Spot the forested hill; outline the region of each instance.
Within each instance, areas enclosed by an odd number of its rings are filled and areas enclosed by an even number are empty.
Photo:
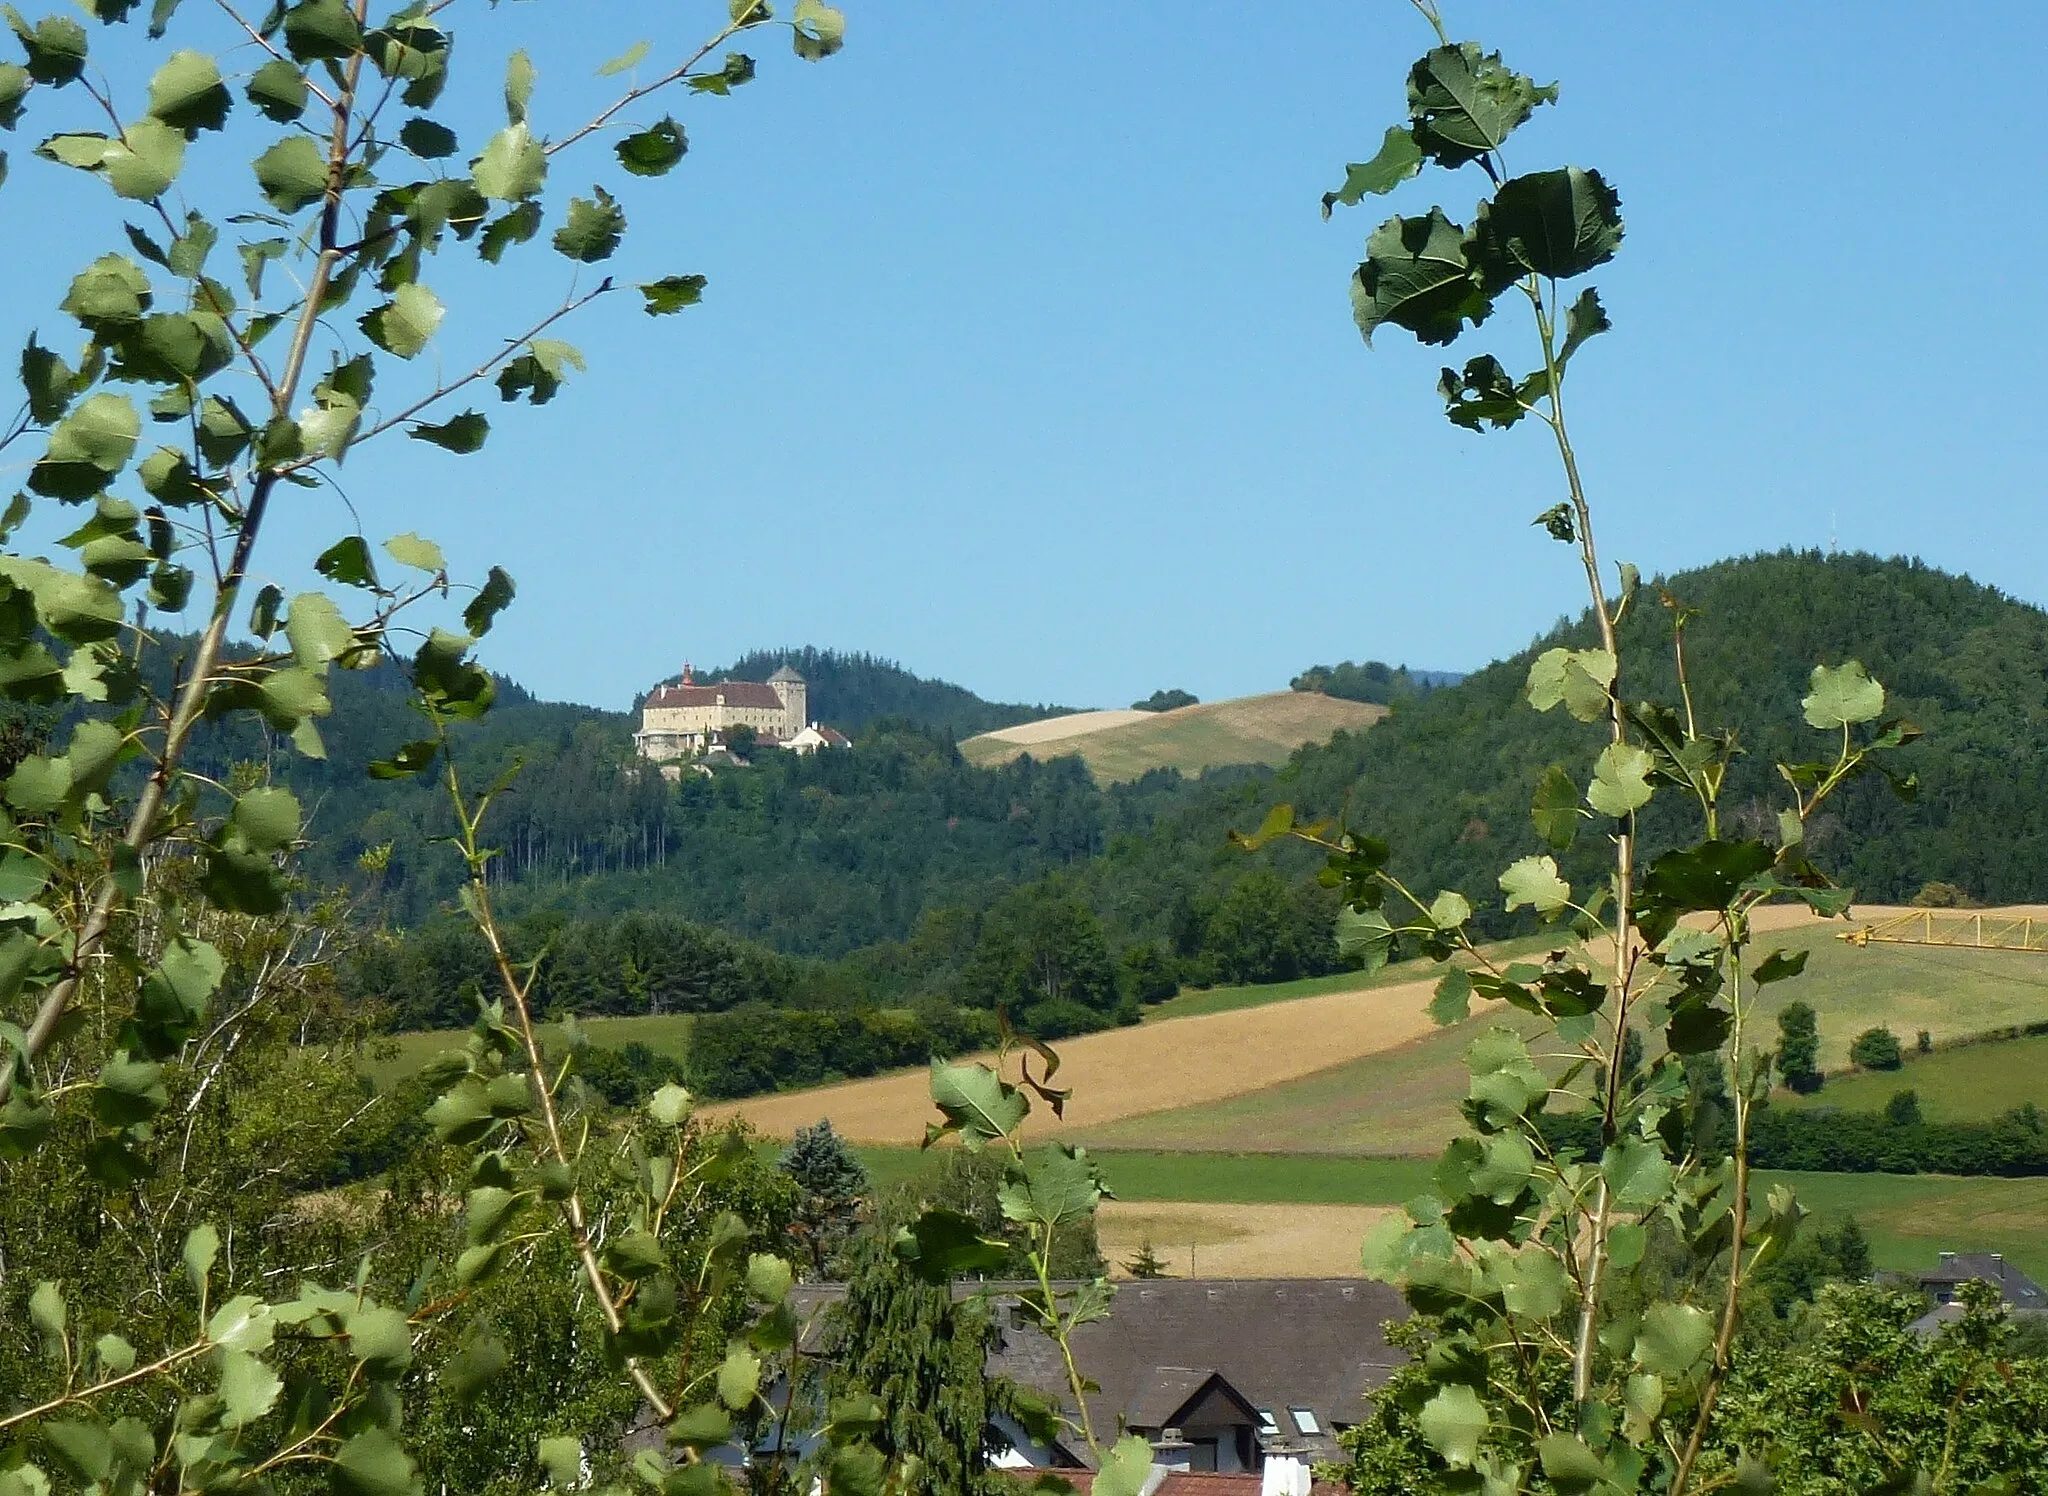
[[[522,765],[485,824],[513,912],[555,909],[580,915],[643,909],[715,924],[795,954],[829,956],[906,935],[922,910],[942,902],[985,902],[996,884],[1023,883],[1096,854],[1112,837],[1148,824],[1151,802],[1180,791],[1177,780],[1105,795],[1078,762],[990,771],[967,766],[954,747],[958,733],[1030,719],[1042,709],[989,703],[958,686],[923,680],[886,661],[811,649],[750,656],[711,677],[764,677],[786,661],[812,680],[812,713],[855,734],[857,750],[808,758],[762,751],[751,768],[674,784],[632,769],[634,715],[541,701],[501,678],[497,705],[479,722],[458,726],[459,765],[473,790]],[[378,912],[400,925],[416,925],[455,898],[460,864],[440,839],[454,826],[439,779],[369,780],[364,767],[422,732],[395,667],[334,674],[335,713],[323,723],[328,757],[314,762],[264,744],[254,726],[207,730],[195,745],[194,768],[220,778],[239,763],[268,761],[305,803],[313,833],[303,868],[315,886],[366,885],[357,860],[387,845],[391,855],[374,883]]]
[[[1906,899],[1931,879],[1949,882],[1987,902],[2048,898],[2048,614],[1991,589],[1908,560],[1786,552],[1732,560],[1648,584],[1624,630],[1638,670],[1622,682],[1628,698],[1676,701],[1668,612],[1657,604],[1657,586],[1700,613],[1687,634],[1688,668],[1702,725],[1732,725],[1743,747],[1724,800],[1738,834],[1758,835],[1784,800],[1773,763],[1823,757],[1826,747],[1802,721],[1800,702],[1813,664],[1859,658],[1889,690],[1888,713],[1912,720],[1926,735],[1892,760],[1920,777],[1918,802],[1904,805],[1878,780],[1858,782],[1812,830],[1816,859],[1869,901]],[[1458,887],[1479,909],[1498,908],[1497,871],[1539,847],[1528,812],[1537,777],[1554,762],[1582,771],[1600,734],[1560,713],[1538,714],[1521,699],[1529,663],[1544,647],[1597,643],[1589,614],[1456,685],[1413,697],[1371,732],[1304,749],[1271,779],[1204,788],[1089,872],[1103,907],[1162,909],[1191,883],[1190,870],[1215,867],[1227,828],[1255,825],[1268,805],[1286,799],[1312,815],[1336,815],[1391,842],[1398,870],[1427,888]],[[1567,859],[1567,875],[1596,878],[1607,853],[1598,838],[1583,838]],[[1677,797],[1661,793],[1643,829],[1652,844],[1672,836]]]
[[[1536,778],[1553,762],[1584,765],[1595,730],[1521,702],[1529,658],[1554,642],[1592,642],[1583,619],[1459,683],[1407,697],[1372,731],[1301,750],[1282,770],[1217,772],[1192,782],[1164,772],[1110,791],[1096,787],[1077,760],[976,769],[954,752],[952,730],[871,720],[851,753],[800,759],[763,753],[753,768],[675,785],[630,772],[629,718],[534,701],[514,691],[465,742],[465,769],[483,779],[518,757],[527,767],[491,817],[510,910],[592,916],[639,910],[704,921],[797,955],[831,956],[911,936],[923,918],[975,920],[1007,890],[1055,873],[1095,909],[1115,947],[1156,941],[1165,954],[1248,948],[1266,923],[1278,950],[1314,907],[1305,847],[1251,860],[1227,846],[1225,831],[1254,824],[1281,798],[1385,836],[1417,884],[1461,888],[1479,909],[1497,909],[1499,868],[1537,847],[1527,808]],[[1927,736],[1899,756],[1924,785],[1918,804],[1899,804],[1879,782],[1858,784],[1812,834],[1818,858],[1867,899],[1901,899],[1937,879],[1993,902],[2048,897],[2048,616],[1985,587],[1906,561],[1784,553],[1730,561],[1660,583],[1700,614],[1687,638],[1701,720],[1733,725],[1745,746],[1726,801],[1738,829],[1767,826],[1779,800],[1773,762],[1819,751],[1798,706],[1814,662],[1861,658]],[[346,878],[362,849],[392,843],[383,907],[401,924],[417,923],[453,896],[455,859],[433,841],[448,825],[435,785],[366,782],[361,763],[412,733],[393,677],[343,676],[340,689],[379,694],[381,711],[360,714],[347,702],[333,721],[364,724],[359,740],[331,741],[326,766],[280,759],[316,817],[316,879]],[[1654,582],[1627,628],[1648,663],[1623,684],[1630,697],[1675,697]],[[1645,822],[1649,840],[1672,834],[1676,797],[1661,795]],[[1567,871],[1593,877],[1603,849],[1590,837],[1569,856]],[[1276,865],[1293,887],[1245,891],[1245,879]],[[797,668],[826,681],[831,655],[796,655]],[[749,674],[788,655],[746,661]]]
[[[806,678],[811,717],[849,734],[857,733],[879,718],[901,719],[948,732],[954,740],[1074,710],[1063,706],[988,702],[962,686],[917,676],[895,662],[867,654],[806,647],[751,651],[726,668],[704,672],[700,678],[707,683],[729,679],[763,681],[786,665]]]

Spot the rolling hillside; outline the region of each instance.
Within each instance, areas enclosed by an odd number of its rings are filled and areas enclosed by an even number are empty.
[[[1301,746],[1328,741],[1338,731],[1361,731],[1387,715],[1386,707],[1308,692],[1288,690],[1156,712],[1126,710],[1090,712],[1044,719],[975,736],[960,744],[963,756],[977,765],[998,765],[1027,755],[1041,761],[1078,753],[1101,783],[1130,781],[1155,768],[1174,768],[1187,775],[1231,764],[1281,765]]]
[[[1434,981],[1403,976],[1397,967],[1369,982],[1255,1006],[1233,1007],[1086,1036],[1061,1044],[1061,1079],[1075,1088],[1063,1124],[1038,1116],[1033,1125],[1097,1148],[1432,1156],[1456,1127],[1467,1080],[1462,1054],[1478,1031],[1521,1016],[1496,1004],[1455,1029],[1437,1030],[1425,1015]],[[1811,952],[1805,977],[1770,988],[1760,1010],[1765,1045],[1773,1039],[1776,1007],[1798,998],[1820,1012],[1822,1066],[1839,1069],[1857,1032],[1883,1024],[1909,1039],[1922,1028],[1938,1041],[2048,1017],[2048,956],[1895,946],[1852,947],[1836,938],[1846,925],[1813,918],[1802,909],[1778,906],[1756,917],[1764,944]],[[824,1115],[854,1141],[885,1145],[915,1138],[930,1112],[924,1072],[912,1071],[735,1103],[716,1110],[745,1118],[767,1135],[783,1137]],[[2048,1105],[2048,1077],[2018,1081]]]

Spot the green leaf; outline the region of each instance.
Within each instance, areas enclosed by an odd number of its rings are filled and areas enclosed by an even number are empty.
[[[315,568],[320,574],[343,584],[374,590],[379,586],[367,544],[361,536],[350,535],[337,542],[316,558]]]
[[[721,68],[715,73],[690,75],[685,81],[693,92],[728,96],[732,89],[752,81],[757,73],[752,58],[743,53],[727,53]]]
[[[1594,776],[1587,790],[1586,798],[1593,810],[1619,819],[1636,811],[1651,800],[1653,790],[1647,778],[1654,767],[1654,759],[1647,750],[1635,744],[1611,743],[1597,757]]]
[[[201,130],[220,130],[233,103],[214,59],[195,50],[178,50],[150,78],[148,112],[163,123],[191,134]]]
[[[275,1405],[283,1389],[282,1379],[260,1360],[244,1351],[228,1351],[223,1354],[217,1394],[221,1402],[220,1426],[230,1429],[239,1429],[265,1416]]]
[[[1562,853],[1570,848],[1584,813],[1580,808],[1578,791],[1568,772],[1558,765],[1552,765],[1540,776],[1532,804],[1532,818],[1536,831],[1554,851]]]
[[[133,201],[151,201],[170,188],[182,169],[186,140],[184,132],[150,117],[124,127],[121,139],[109,145],[100,166],[117,196]]]
[[[328,183],[328,165],[325,155],[312,138],[304,135],[291,135],[277,142],[255,160],[253,167],[257,182],[266,199],[281,212],[294,213],[325,196]]]
[[[1441,1387],[1417,1415],[1417,1425],[1424,1439],[1435,1452],[1454,1468],[1469,1468],[1477,1462],[1479,1444],[1491,1424],[1486,1408],[1472,1388],[1461,1383]]]
[[[1612,325],[1595,289],[1588,286],[1568,309],[1566,321],[1566,336],[1557,360],[1560,368],[1567,364],[1577,349],[1590,338],[1610,330]],[[1624,562],[1623,572],[1625,597],[1633,592],[1635,583],[1628,579],[1636,575],[1635,568]]]
[[[667,1433],[672,1442],[700,1450],[715,1447],[730,1438],[734,1424],[728,1412],[715,1404],[709,1403],[686,1409],[667,1426]]]
[[[488,573],[486,582],[477,595],[465,608],[463,618],[465,627],[473,637],[481,637],[491,628],[497,615],[513,601],[515,590],[512,579],[500,568],[493,566]]]
[[[1617,675],[1615,656],[1603,650],[1572,650],[1559,647],[1544,651],[1530,666],[1526,688],[1527,699],[1537,711],[1547,711],[1562,703],[1577,720],[1588,722],[1597,721],[1610,708],[1610,690]]]
[[[443,125],[425,116],[416,116],[402,125],[398,137],[401,145],[415,156],[430,160],[442,159],[455,153],[458,148],[458,141],[454,132]]]
[[[135,263],[121,255],[111,253],[96,260],[72,282],[60,308],[74,317],[90,331],[98,332],[137,322],[153,303],[147,279]]]
[[[1472,986],[1469,974],[1463,968],[1452,968],[1439,979],[1429,1011],[1432,1020],[1440,1026],[1450,1026],[1464,1021],[1469,1017]]]
[[[504,90],[504,98],[509,124],[518,125],[525,122],[537,72],[528,54],[522,49],[513,51],[508,61]]]
[[[266,117],[275,122],[290,123],[298,119],[305,110],[310,94],[304,72],[285,59],[273,58],[257,69],[246,86],[246,95],[253,106]]]
[[[1811,953],[1808,949],[1790,953],[1782,950],[1775,950],[1761,962],[1754,972],[1754,981],[1760,986],[1795,977],[1803,972]]]
[[[61,16],[45,17],[32,27],[9,5],[5,10],[9,22],[26,53],[27,72],[37,82],[59,87],[82,75],[87,58],[87,41],[84,29],[77,21]]]
[[[566,223],[553,236],[553,246],[565,256],[581,263],[595,263],[610,257],[620,243],[626,224],[624,212],[602,186],[593,188],[593,199],[571,197]]]
[[[499,132],[486,145],[483,151],[471,164],[475,187],[487,198],[509,202],[522,201],[538,193],[546,178],[547,160],[544,149],[521,121]]]
[[[1661,1203],[1670,1191],[1673,1175],[1671,1164],[1658,1146],[1637,1137],[1623,1137],[1607,1148],[1601,1160],[1601,1171],[1617,1204],[1628,1209],[1647,1210]]]
[[[668,315],[699,303],[708,280],[703,275],[675,275],[639,285],[645,300],[644,310],[651,316]]]
[[[1441,930],[1454,930],[1461,927],[1471,919],[1473,911],[1469,902],[1459,893],[1449,890],[1440,892],[1430,906],[1429,919]]]
[[[1388,129],[1378,152],[1369,162],[1348,164],[1345,182],[1337,191],[1325,194],[1322,200],[1323,217],[1328,220],[1335,205],[1356,206],[1366,194],[1383,195],[1419,172],[1424,158],[1410,128],[1396,126]]]
[[[734,1411],[744,1411],[753,1401],[758,1391],[762,1367],[761,1359],[748,1347],[736,1343],[729,1347],[727,1354],[716,1375],[716,1385],[719,1401]]]
[[[797,56],[806,60],[819,60],[834,54],[844,45],[845,20],[843,12],[818,0],[797,0],[791,19],[794,49]]]
[[[114,1129],[148,1121],[169,1103],[160,1064],[117,1054],[102,1065],[93,1090],[93,1110],[99,1122]]]
[[[437,1384],[459,1403],[467,1403],[504,1372],[509,1363],[509,1353],[502,1340],[486,1331],[478,1331],[440,1367]]]
[[[1524,270],[1559,280],[1580,275],[1613,258],[1624,235],[1618,196],[1597,171],[1569,167],[1517,177],[1505,183],[1482,211],[1473,229],[1478,258],[1488,265],[1487,273],[1502,282],[1520,278]]]
[[[1151,1476],[1153,1456],[1152,1448],[1147,1440],[1137,1434],[1125,1434],[1103,1458],[1091,1489],[1098,1496],[1140,1496]]]
[[[1669,1379],[1682,1378],[1694,1370],[1712,1350],[1714,1338],[1713,1320],[1703,1311],[1690,1305],[1655,1303],[1645,1313],[1633,1348],[1634,1361],[1646,1371]]]
[[[24,348],[20,362],[21,381],[28,399],[31,419],[38,424],[47,425],[60,420],[74,396],[73,372],[60,356],[40,346],[32,334]]]
[[[651,45],[648,41],[642,40],[635,43],[625,52],[601,65],[596,71],[598,77],[616,76],[638,65],[649,53]]]
[[[1540,105],[1556,100],[1556,85],[1536,86],[1531,79],[1504,66],[1499,53],[1482,53],[1477,45],[1468,42],[1434,49],[1412,67],[1407,84],[1414,142],[1422,153],[1445,167],[1457,167],[1497,148]]]
[[[318,60],[342,60],[353,54],[362,44],[362,32],[353,9],[345,0],[304,0],[284,11],[283,30],[287,49],[294,59],[302,63]]]
[[[1570,885],[1560,877],[1555,860],[1550,855],[1525,857],[1513,864],[1499,876],[1499,886],[1507,896],[1505,906],[1509,913],[1527,904],[1542,914],[1554,913],[1566,907],[1571,895]]]
[[[231,819],[232,824],[252,848],[260,852],[279,851],[290,845],[298,836],[301,824],[301,812],[297,799],[288,789],[272,787],[248,790],[237,800]]]
[[[84,499],[98,493],[129,462],[140,435],[140,415],[127,396],[101,392],[82,402],[52,430],[44,455],[32,468],[27,486],[35,492],[62,499]]]
[[[1709,840],[1694,847],[1667,852],[1653,862],[1642,880],[1645,906],[1682,911],[1705,911],[1726,909],[1746,883],[1772,866],[1776,855],[1763,842]]]
[[[334,1472],[335,1482],[344,1496],[413,1496],[417,1482],[413,1463],[393,1437],[382,1429],[373,1427],[348,1439],[335,1455]]]
[[[1434,207],[1425,218],[1391,217],[1368,237],[1365,261],[1359,266],[1352,285],[1354,318],[1369,344],[1376,328],[1389,323],[1410,331],[1424,344],[1447,344],[1455,340],[1468,324],[1478,326],[1492,312],[1491,302],[1475,278],[1467,253],[1465,231]]]
[[[394,1308],[370,1307],[355,1311],[346,1322],[350,1356],[372,1377],[389,1380],[410,1367],[413,1355],[411,1332],[405,1315]]]
[[[207,1275],[213,1271],[213,1261],[221,1252],[221,1236],[208,1221],[202,1221],[184,1237],[184,1275],[193,1287],[193,1297],[204,1302],[207,1295]]]
[[[132,1369],[136,1360],[136,1353],[132,1345],[120,1335],[109,1332],[100,1336],[94,1343],[94,1358],[102,1375],[119,1376]]]
[[[408,532],[391,538],[384,543],[384,548],[399,564],[432,574],[439,574],[446,570],[445,556],[437,544],[412,532]]]
[[[681,161],[687,150],[687,138],[681,125],[672,117],[665,117],[653,126],[624,137],[614,147],[619,160],[628,172],[636,176],[657,177],[665,174]]]
[[[94,1418],[68,1421],[51,1421],[43,1424],[40,1430],[45,1441],[62,1464],[83,1483],[98,1483],[106,1480],[112,1470],[113,1450],[106,1427]]]
[[[998,1191],[998,1200],[1005,1219],[1054,1231],[1092,1216],[1104,1193],[1097,1167],[1084,1150],[1064,1143],[1053,1143],[1025,1163],[1021,1171],[1014,1169]]]
[[[180,935],[168,945],[158,965],[143,978],[136,1006],[136,1036],[151,1058],[166,1059],[200,1027],[224,973],[224,959],[211,944]],[[187,1250],[195,1244],[188,1237]]]
[[[365,333],[377,346],[402,358],[410,359],[418,354],[431,339],[445,314],[445,308],[432,291],[416,281],[399,286],[391,300],[365,314],[359,323]]]
[[[1503,1302],[1510,1313],[1536,1320],[1547,1320],[1562,1312],[1571,1288],[1569,1279],[1559,1260],[1540,1248],[1530,1247],[1516,1254],[1503,1265]]]
[[[1809,694],[1801,700],[1805,719],[1809,725],[1820,730],[1837,729],[1878,718],[1884,710],[1885,694],[1882,685],[1871,679],[1860,661],[1848,660],[1840,667],[1816,666],[1811,674]]]
[[[975,1220],[956,1211],[929,1208],[908,1226],[899,1229],[892,1244],[893,1252],[928,1282],[945,1283],[957,1278],[999,1270],[1008,1259],[1007,1243],[983,1237]]]
[[[1348,904],[1339,907],[1335,927],[1335,937],[1339,954],[1346,958],[1357,958],[1366,972],[1378,971],[1391,957],[1396,932],[1379,909],[1358,909]]]
[[[1561,1496],[1578,1496],[1610,1478],[1604,1462],[1576,1435],[1556,1431],[1540,1438],[1536,1444],[1537,1454],[1545,1474]]]
[[[514,206],[485,228],[479,242],[479,256],[488,263],[498,264],[505,250],[513,244],[529,242],[540,227],[544,217],[538,201],[527,201]]]
[[[931,1069],[930,1096],[946,1120],[939,1133],[957,1131],[970,1150],[1011,1133],[1029,1112],[1029,1100],[1018,1088],[1008,1085],[987,1065],[976,1063],[950,1064],[934,1061]]]
[[[773,1305],[782,1303],[788,1296],[793,1280],[790,1264],[782,1258],[771,1254],[750,1254],[744,1280],[746,1289],[751,1297],[764,1304]]]
[[[68,1309],[59,1284],[53,1281],[45,1280],[38,1283],[30,1296],[29,1307],[30,1318],[43,1342],[45,1353],[50,1359],[61,1362],[64,1358]]]

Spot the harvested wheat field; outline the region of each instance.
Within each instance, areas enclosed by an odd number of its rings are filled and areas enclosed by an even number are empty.
[[[1116,1278],[1130,1276],[1124,1267],[1148,1242],[1168,1273],[1174,1277],[1243,1278],[1315,1278],[1360,1276],[1360,1245],[1369,1227],[1392,1207],[1376,1206],[1103,1201],[1097,1228],[1103,1254]]]
[[[1325,993],[1083,1036],[1062,1043],[1059,1082],[1075,1092],[1060,1123],[1040,1104],[1025,1128],[1032,1137],[1065,1136],[1135,1146],[1194,1147],[1199,1140],[1099,1131],[1112,1122],[1253,1095],[1405,1045],[1437,1030],[1425,1011],[1433,995],[1433,978]],[[1905,968],[1952,963],[1974,953],[1891,946],[1860,953],[1834,943],[1832,935],[1908,911],[1879,907],[1858,908],[1854,920],[1819,922],[1801,906],[1776,906],[1757,911],[1757,932],[1796,932],[1796,943],[1823,946],[1830,958],[1817,966],[1839,965],[1872,990],[1857,1003],[1823,1003],[1829,1053],[1867,1022],[1893,1021],[1909,1039],[1915,1026],[1933,1027],[1937,1038],[2036,1015],[2048,1002],[2034,989],[1983,1007],[1954,1002],[1953,976],[1943,971],[1923,1001],[1901,1002]],[[903,1144],[918,1140],[932,1113],[925,1071],[917,1070],[705,1108],[710,1117],[742,1116],[767,1136],[785,1138],[823,1116],[854,1143]],[[1817,997],[1810,979],[1771,988],[1774,1003],[1804,991]],[[2048,955],[1987,957],[2048,967]],[[1207,1146],[1271,1146],[1263,1135],[1255,1141],[1208,1141]],[[1947,1022],[1921,1012],[1936,1003],[1944,1006]],[[1983,911],[1989,916],[2025,914],[2021,911]]]
[[[1081,1036],[1058,1045],[1063,1062],[1056,1080],[1074,1090],[1062,1125],[1040,1104],[1026,1125],[1027,1134],[1041,1138],[1145,1113],[1257,1091],[1368,1053],[1399,1045],[1434,1028],[1426,1012],[1434,984],[1426,980],[1379,987],[1368,994],[1346,991]],[[839,1134],[857,1143],[900,1144],[920,1139],[925,1122],[933,1118],[926,1071],[909,1071],[805,1091],[778,1094],[704,1109],[710,1117],[743,1116],[765,1135],[788,1138],[796,1129],[828,1116]]]
[[[1099,781],[1132,781],[1152,769],[1169,767],[1191,774],[1222,765],[1256,763],[1279,766],[1304,744],[1328,741],[1338,730],[1361,731],[1385,717],[1387,708],[1308,692],[1283,691],[1189,706],[1163,712],[1101,711],[1043,720],[972,737],[959,745],[965,758],[978,765],[1002,764],[1025,754],[1040,759],[1078,753]]]

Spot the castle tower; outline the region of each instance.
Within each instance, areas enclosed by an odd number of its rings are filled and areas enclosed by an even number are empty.
[[[784,727],[779,735],[785,738],[793,736],[808,725],[807,683],[801,675],[785,664],[770,676],[768,684],[774,688],[784,705]]]

